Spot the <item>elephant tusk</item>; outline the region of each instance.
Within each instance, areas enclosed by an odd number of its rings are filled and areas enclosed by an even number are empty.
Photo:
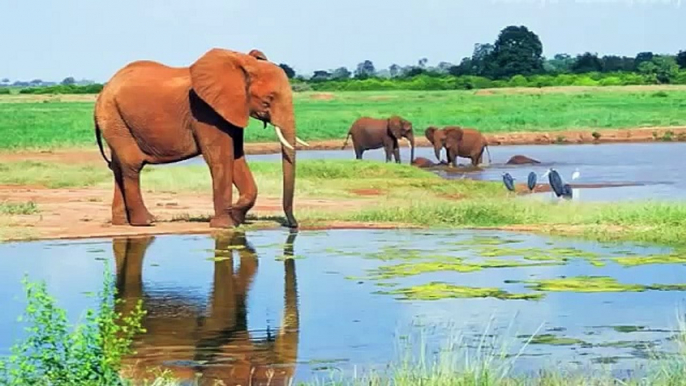
[[[304,146],[309,147],[310,145],[306,142],[300,139],[296,136],[296,142],[299,143]]]
[[[292,150],[294,150],[294,149],[286,140],[283,135],[281,130],[278,126],[274,126],[275,131],[279,139],[283,146],[288,148]]]

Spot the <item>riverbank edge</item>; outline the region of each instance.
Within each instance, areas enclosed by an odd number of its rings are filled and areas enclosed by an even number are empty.
[[[598,144],[671,142],[681,142],[686,141],[686,126],[668,126],[664,127],[647,127],[612,129],[592,129],[535,131],[529,132],[483,133],[490,146],[537,145]],[[94,140],[93,146],[86,146],[42,148],[8,149],[0,151],[0,162],[27,160],[31,158],[69,157],[70,162],[77,162],[102,160]],[[345,137],[339,139],[317,140],[309,140],[302,138],[311,146],[307,147],[300,145],[296,148],[299,151],[353,150],[352,139],[344,147]],[[281,146],[275,138],[274,142],[263,142],[245,143],[244,148],[247,155],[277,154],[281,152]],[[422,130],[415,129],[415,147],[432,147],[431,143],[425,138]],[[408,140],[403,140],[400,146],[409,146]]]

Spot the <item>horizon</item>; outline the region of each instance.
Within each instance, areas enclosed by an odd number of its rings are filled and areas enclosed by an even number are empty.
[[[543,45],[543,54],[547,59],[562,53],[574,56],[588,52],[604,55],[632,56],[647,51],[657,54],[675,54],[686,47],[681,41],[679,23],[686,15],[680,0],[495,0],[485,2],[474,0],[430,0],[399,5],[391,0],[381,0],[371,3],[356,0],[319,7],[314,13],[306,10],[317,4],[310,0],[303,0],[296,5],[267,0],[259,10],[236,1],[203,0],[193,4],[177,1],[168,3],[158,0],[138,4],[133,0],[123,0],[116,4],[96,4],[83,0],[74,0],[68,4],[41,4],[37,1],[26,0],[5,12],[5,22],[0,27],[0,35],[9,37],[2,48],[13,60],[0,61],[0,79],[27,81],[34,79],[58,82],[67,77],[105,83],[119,68],[132,61],[145,59],[158,61],[171,66],[187,66],[210,48],[219,47],[248,53],[253,48],[263,51],[272,62],[287,64],[299,74],[309,75],[318,70],[331,70],[343,66],[352,71],[362,61],[371,60],[377,69],[387,69],[391,64],[414,65],[422,58],[428,58],[428,67],[443,61],[456,65],[465,57],[470,57],[476,43],[493,43],[502,29],[510,25],[525,26],[538,35]],[[454,14],[471,16],[456,19]],[[27,17],[32,21],[27,30]],[[245,14],[258,15],[249,18]]]

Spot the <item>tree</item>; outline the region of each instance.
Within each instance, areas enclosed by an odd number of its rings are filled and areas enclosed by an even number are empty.
[[[559,53],[554,55],[552,59],[545,60],[543,64],[544,70],[547,72],[555,74],[566,73],[570,72],[575,59],[568,54],[564,53]]]
[[[594,53],[586,52],[583,54],[577,56],[576,60],[570,69],[575,73],[600,72],[603,68],[601,59]]]
[[[453,65],[452,63],[442,61],[442,62],[439,63],[436,69],[438,73],[445,74],[449,73],[449,69],[454,66]]]
[[[641,63],[645,62],[649,62],[653,59],[654,55],[652,52],[641,52],[636,55],[634,62],[635,62],[635,68],[636,66],[637,70]]]
[[[466,62],[463,58],[462,64],[468,65],[469,67],[463,69],[466,71],[465,75],[473,75],[490,76],[492,72],[492,56],[494,49],[494,45],[489,43],[483,44],[475,43],[473,53],[470,61]]]
[[[2,81],[2,83],[10,83],[10,79],[8,78],[3,78]]]
[[[423,69],[424,67],[425,69],[427,62],[428,64],[428,59],[426,58],[422,58],[418,60],[418,66]]]
[[[74,85],[76,83],[74,78],[72,77],[67,77],[60,83],[63,85]]]
[[[366,79],[374,76],[375,72],[375,68],[373,64],[370,60],[366,60],[358,64],[355,73],[355,78],[360,79]]]
[[[676,61],[680,68],[682,69],[686,69],[686,50],[682,50],[681,52],[680,50],[676,57]]]
[[[462,59],[459,65],[454,66],[450,67],[448,71],[451,75],[455,76],[474,75],[472,63],[472,58],[466,57]]]
[[[517,75],[531,75],[541,73],[543,69],[542,44],[539,38],[535,33],[524,26],[509,26],[501,30],[493,46],[493,51],[487,56],[485,72],[495,77],[503,78],[507,78]]]
[[[641,74],[652,76],[658,83],[670,83],[678,76],[679,68],[675,58],[671,56],[654,56],[652,60],[648,61],[644,61],[638,66],[638,70]]]
[[[331,77],[332,79],[336,80],[340,80],[347,79],[350,77],[351,73],[346,67],[340,67],[338,68],[332,72]]]
[[[279,64],[279,66],[283,69],[289,79],[290,79],[294,78],[296,74],[294,70],[288,65],[284,63]]]
[[[330,80],[331,76],[331,75],[328,71],[320,70],[316,70],[318,71],[314,71],[313,76],[309,79],[314,82],[323,81],[325,81]]]
[[[392,78],[394,78],[400,75],[400,66],[396,64],[392,64],[389,68],[389,71]]]

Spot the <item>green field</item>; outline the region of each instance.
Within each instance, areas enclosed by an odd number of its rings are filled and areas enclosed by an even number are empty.
[[[491,92],[459,91],[399,91],[377,92],[296,93],[296,115],[299,137],[307,141],[333,139],[343,140],[350,125],[356,118],[364,115],[381,117],[397,114],[410,119],[421,134],[428,125],[442,126],[455,124],[472,127],[488,133],[582,129],[596,129],[653,126],[673,126],[686,125],[686,89],[678,86],[665,86],[659,90],[634,86],[616,88],[548,89],[544,92],[529,89],[528,93],[519,93],[506,90],[495,90]],[[15,104],[17,96],[0,96],[0,149],[8,150],[95,146],[92,117],[93,102],[62,102],[59,96],[47,101],[28,100]],[[249,142],[274,142],[275,138],[273,129],[263,129],[261,123],[253,120],[245,138]]]

